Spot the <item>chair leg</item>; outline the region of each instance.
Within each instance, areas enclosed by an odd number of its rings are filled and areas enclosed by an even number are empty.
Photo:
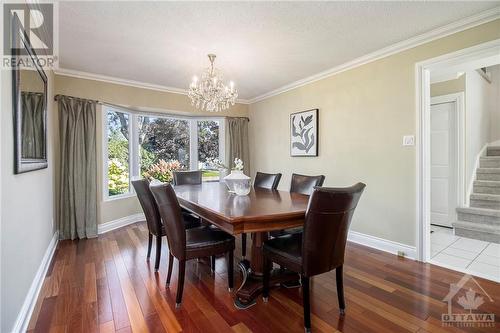
[[[179,260],[178,280],[177,294],[176,297],[176,308],[178,308],[181,306],[183,291],[184,284],[185,270],[185,260]]]
[[[343,266],[340,266],[336,268],[336,280],[337,288],[338,300],[340,312],[341,315],[345,314],[345,301],[344,297],[343,280]]]
[[[152,244],[153,236],[150,232],[148,235],[148,245],[147,256],[147,260],[149,260],[151,255]]]
[[[156,255],[155,268],[155,272],[158,272],[160,263],[161,252],[162,238],[161,236],[156,236]]]
[[[306,333],[311,331],[310,307],[310,296],[309,281],[310,283],[309,277],[303,276],[301,278],[302,284],[303,296],[303,300],[304,322],[304,328]]]
[[[212,272],[215,272],[216,264],[216,259],[215,255],[214,255],[210,257],[211,263],[211,268]]]
[[[245,259],[246,257],[247,238],[247,237],[246,233],[242,233],[241,238],[242,236],[242,258]]]
[[[174,258],[172,254],[170,252],[169,255],[169,259],[168,270],[166,282],[166,287],[168,287],[170,283],[172,271],[173,269],[173,260]]]
[[[230,293],[233,289],[234,283],[234,254],[232,250],[227,252],[226,261],[227,259],[227,263],[228,283],[228,287]]]
[[[262,289],[263,297],[263,301],[267,303],[269,298],[269,283],[270,273],[270,269],[268,269],[270,264],[269,260],[264,254],[263,259],[263,291]]]

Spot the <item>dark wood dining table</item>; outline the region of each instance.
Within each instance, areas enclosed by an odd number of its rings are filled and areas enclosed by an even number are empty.
[[[173,186],[181,206],[204,220],[233,235],[244,233],[251,233],[252,239],[251,261],[242,260],[239,266],[243,274],[243,280],[242,284],[236,293],[235,306],[241,309],[247,308],[255,304],[255,300],[262,290],[262,283],[263,263],[262,248],[263,242],[267,240],[269,231],[286,229],[303,225],[309,196],[283,191],[253,188],[247,196],[240,196],[229,192],[224,183],[214,182],[205,182],[200,185],[187,185]],[[298,284],[298,274],[289,272],[283,269],[277,269],[272,272],[270,281],[271,285],[286,283]]]

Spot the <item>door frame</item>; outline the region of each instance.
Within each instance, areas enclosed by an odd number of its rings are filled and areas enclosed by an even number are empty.
[[[482,61],[483,59],[500,58],[500,38],[492,41],[480,44],[430,59],[416,63],[415,68],[416,118],[416,171],[416,240],[417,260],[421,261],[428,262],[430,258],[430,143],[430,108],[431,104],[430,87],[430,72],[440,68],[458,66],[463,63],[475,61]]]
[[[455,133],[454,139],[456,143],[455,159],[454,164],[457,168],[455,181],[457,186],[456,189],[456,195],[455,202],[459,205],[464,207],[467,203],[467,193],[466,186],[465,165],[466,143],[465,132],[466,134],[465,126],[466,122],[465,115],[465,93],[463,92],[449,94],[431,97],[430,105],[450,103],[454,103],[455,107],[454,111],[456,116]],[[428,176],[432,176],[430,172]],[[429,229],[430,227],[430,221],[429,219]],[[430,237],[430,232],[428,236]]]

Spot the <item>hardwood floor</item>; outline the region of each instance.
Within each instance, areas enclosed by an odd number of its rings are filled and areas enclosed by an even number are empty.
[[[301,289],[276,288],[271,290],[270,299],[266,305],[259,297],[257,304],[248,310],[240,311],[233,306],[233,293],[228,293],[224,257],[217,259],[216,274],[211,274],[208,262],[190,261],[187,266],[183,303],[180,309],[175,309],[175,293],[177,285],[177,261],[175,265],[170,288],[165,288],[168,256],[165,239],[159,274],[154,273],[154,255],[150,262],[146,262],[147,232],[145,223],[139,223],[101,235],[98,239],[60,242],[46,277],[28,328],[29,332],[220,332],[303,332],[302,317]],[[346,255],[344,284],[347,309],[345,317],[339,317],[334,271],[313,278],[311,282],[312,320],[313,332],[497,332],[500,325],[500,284],[480,278],[476,279],[493,300],[482,294],[484,302],[479,312],[496,314],[496,328],[486,327],[442,327],[441,314],[447,312],[447,304],[442,301],[449,291],[450,283],[459,282],[463,274],[435,266],[404,259],[349,242]],[[464,309],[454,299],[454,310]],[[239,286],[240,274],[236,273],[235,286]],[[234,254],[242,253],[238,248]]]

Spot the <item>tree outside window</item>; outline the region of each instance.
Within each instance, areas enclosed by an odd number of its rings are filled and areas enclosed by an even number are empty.
[[[156,118],[144,116],[138,117],[139,131],[138,129],[139,136],[141,175],[145,171],[149,169],[152,164],[157,163],[161,160],[170,161],[175,160],[180,162],[183,169],[189,169],[190,163],[189,149],[190,147],[190,133],[189,122],[185,120],[169,118]]]

